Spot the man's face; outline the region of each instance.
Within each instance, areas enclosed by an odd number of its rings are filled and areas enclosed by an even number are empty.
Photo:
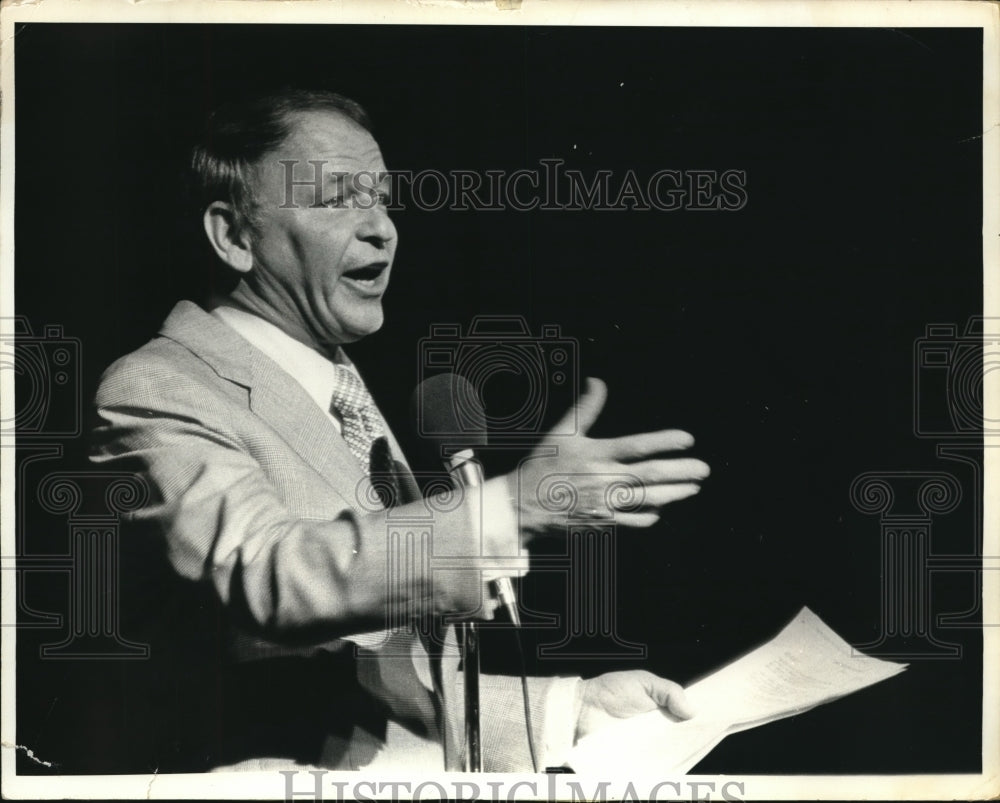
[[[389,218],[381,191],[388,189],[388,178],[379,184],[386,170],[378,145],[368,131],[336,112],[317,111],[297,113],[291,134],[281,146],[264,157],[255,170],[258,210],[253,269],[247,280],[258,299],[266,305],[287,332],[310,345],[325,347],[355,341],[378,330],[383,322],[382,297],[387,287],[396,245],[396,229]],[[310,162],[323,161],[321,193],[312,184],[316,168]],[[291,178],[303,183],[288,189]]]

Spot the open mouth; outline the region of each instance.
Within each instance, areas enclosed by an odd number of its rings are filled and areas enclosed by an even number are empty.
[[[364,287],[374,288],[384,273],[387,267],[386,263],[376,263],[371,265],[356,268],[343,272],[343,277]]]

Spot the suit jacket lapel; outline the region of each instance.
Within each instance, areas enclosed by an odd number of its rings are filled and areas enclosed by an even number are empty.
[[[357,485],[364,477],[361,467],[328,418],[303,388],[272,360],[250,344],[229,327],[190,301],[181,301],[173,310],[161,329],[161,334],[182,344],[212,367],[221,377],[248,388],[250,409],[269,425],[355,509],[360,508],[356,492]]]

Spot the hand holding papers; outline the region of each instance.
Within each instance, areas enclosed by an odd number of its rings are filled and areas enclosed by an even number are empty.
[[[805,608],[773,639],[687,688],[687,698],[696,713],[691,720],[679,721],[660,709],[620,721],[580,740],[565,762],[576,770],[590,772],[613,771],[619,775],[684,774],[714,748],[726,735],[788,717],[854,692],[899,673],[907,666],[854,653],[850,645],[838,636],[809,609]]]

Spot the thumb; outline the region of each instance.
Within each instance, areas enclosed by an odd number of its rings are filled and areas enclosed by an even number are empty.
[[[583,393],[562,418],[550,431],[554,433],[569,434],[578,431],[582,434],[586,434],[599,416],[604,406],[607,396],[607,387],[602,380],[592,377],[588,377],[586,387]]]
[[[650,679],[647,691],[649,695],[659,707],[665,708],[673,715],[683,720],[690,719],[695,715],[695,711],[688,700],[683,688],[678,684],[654,675]]]

